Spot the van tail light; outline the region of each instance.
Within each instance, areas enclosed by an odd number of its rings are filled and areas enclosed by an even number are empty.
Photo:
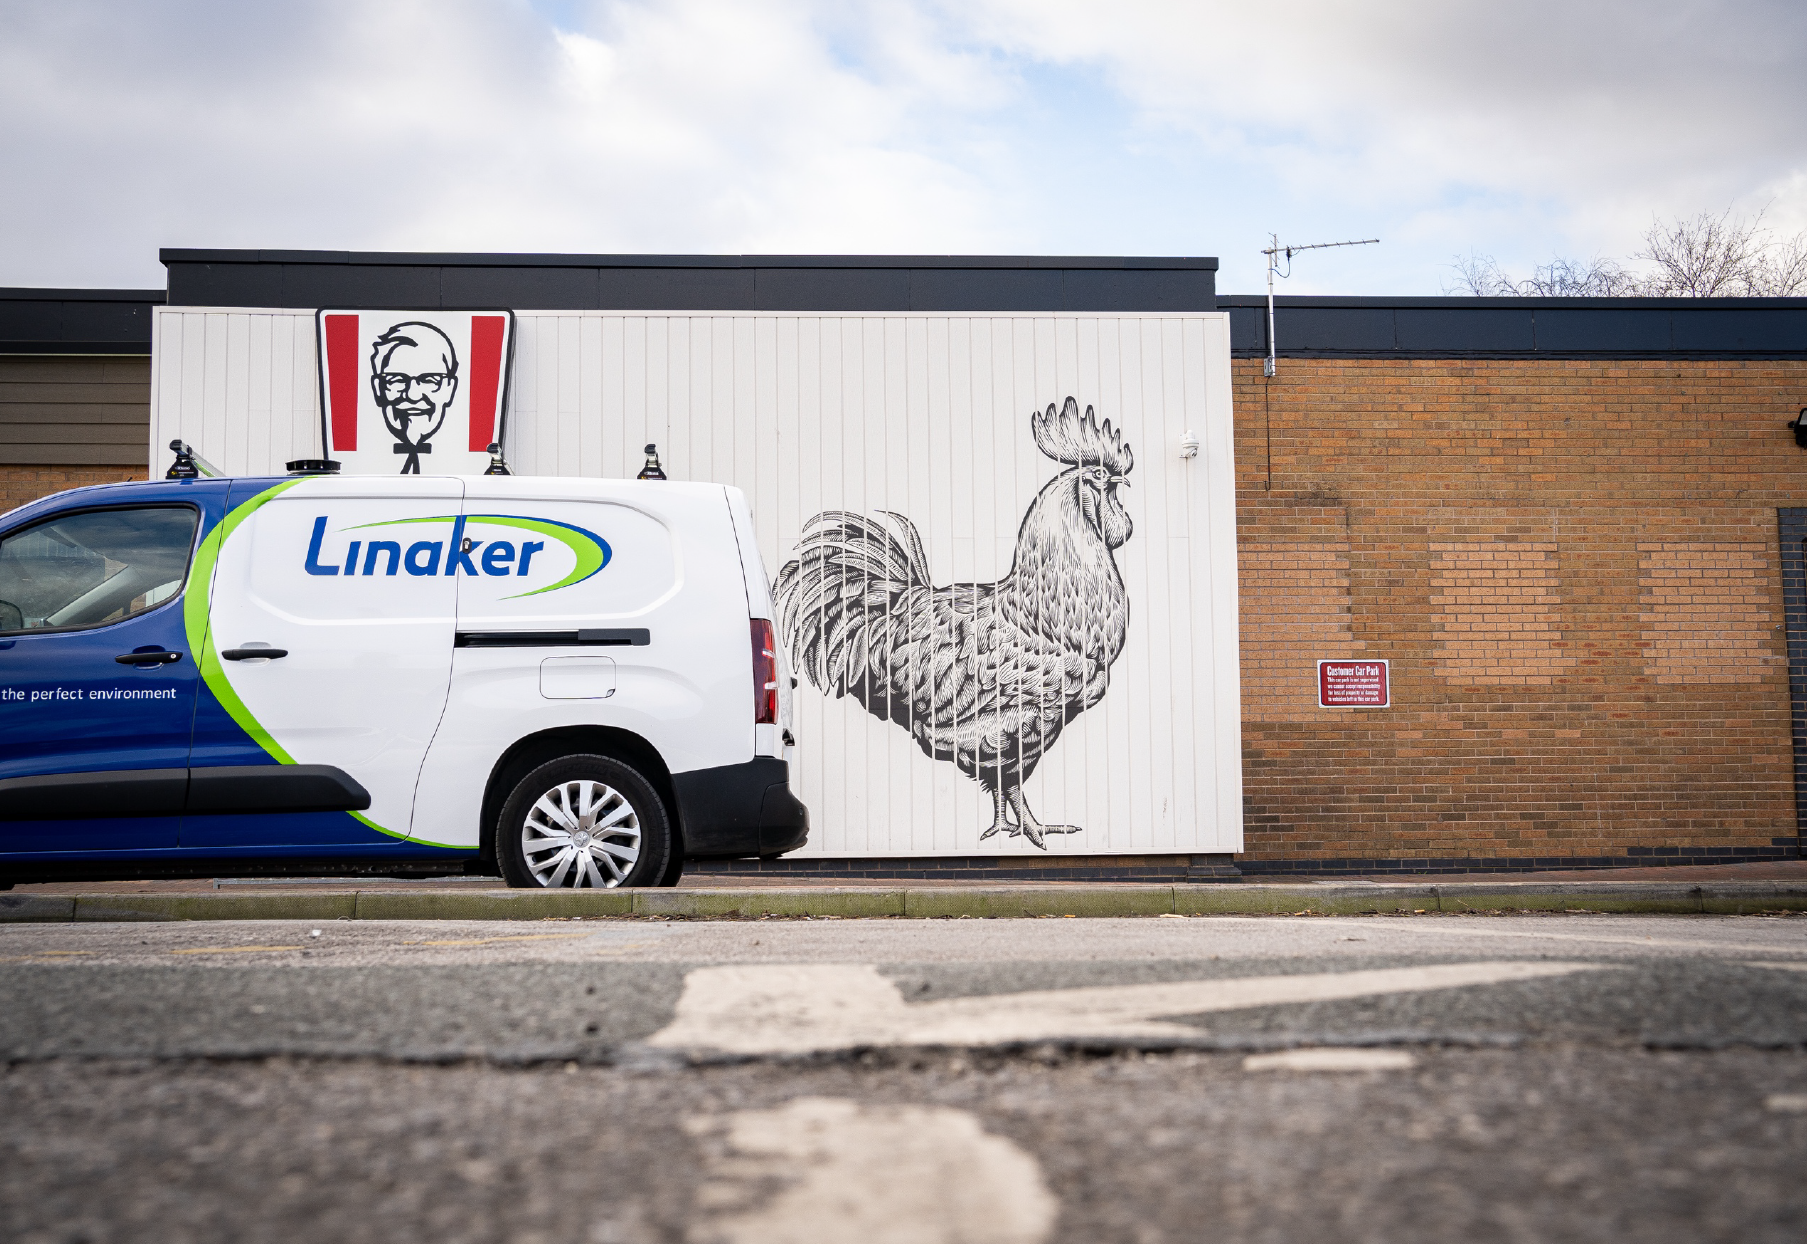
[[[755,699],[754,706],[756,724],[776,724],[778,719],[778,675],[776,646],[773,625],[769,619],[751,619],[751,636]]]

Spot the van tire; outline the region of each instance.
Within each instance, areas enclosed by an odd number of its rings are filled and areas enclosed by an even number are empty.
[[[668,812],[652,785],[633,766],[611,756],[575,753],[546,762],[523,777],[502,805],[495,840],[497,859],[507,885],[517,888],[592,888],[599,877],[606,887],[652,886],[668,873],[675,841]],[[630,834],[603,834],[598,838],[618,847],[637,846],[637,856],[618,879],[608,864],[616,856],[597,847],[584,846],[571,867],[559,867],[569,854],[553,844],[570,820],[561,810],[574,805],[581,812],[585,801],[595,801],[604,816],[614,818],[624,801],[630,811],[618,824],[638,828],[637,842]],[[533,819],[532,840],[548,844],[544,851],[530,852],[527,843],[530,815]],[[586,825],[573,836],[589,833]]]
[[[667,868],[655,884],[659,887],[668,888],[677,886],[682,876],[684,864],[683,852],[674,850],[671,855]]]

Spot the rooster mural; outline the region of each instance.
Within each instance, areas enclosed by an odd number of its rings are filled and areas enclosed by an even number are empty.
[[[954,763],[989,792],[994,820],[981,839],[1003,832],[1045,850],[1045,835],[1082,832],[1079,826],[1042,824],[1032,813],[1021,789],[1070,721],[1102,700],[1126,636],[1130,603],[1113,554],[1129,540],[1133,526],[1117,493],[1133,467],[1133,454],[1106,418],[1101,428],[1090,406],[1082,417],[1071,396],[1058,412],[1053,404],[1029,419],[1040,452],[1067,467],[1040,490],[1022,519],[1010,573],[996,582],[934,586],[920,537],[909,517],[885,510],[875,518],[843,511],[824,511],[805,523],[793,559],[782,568],[776,585],[783,626],[794,660],[817,688],[859,701],[872,715],[905,728],[926,756]]]

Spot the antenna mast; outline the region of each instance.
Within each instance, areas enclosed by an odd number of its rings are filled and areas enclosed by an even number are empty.
[[[1288,266],[1286,272],[1278,274],[1284,279],[1289,278],[1292,258],[1297,253],[1309,250],[1372,244],[1377,244],[1380,239],[1371,239],[1326,243],[1282,246],[1278,241],[1277,234],[1270,234],[1270,247],[1261,251],[1267,258],[1267,277],[1268,355],[1264,365],[1264,375],[1271,379],[1276,373],[1276,359],[1274,285],[1279,257],[1284,254]]]

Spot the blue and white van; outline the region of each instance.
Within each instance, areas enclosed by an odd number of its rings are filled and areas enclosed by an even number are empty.
[[[514,886],[595,887],[674,884],[686,858],[774,856],[804,843],[808,814],[790,791],[790,687],[773,631],[773,604],[743,493],[723,485],[522,477],[310,476],[192,479],[83,487],[0,516],[0,885],[28,880],[276,873],[499,874]]]

